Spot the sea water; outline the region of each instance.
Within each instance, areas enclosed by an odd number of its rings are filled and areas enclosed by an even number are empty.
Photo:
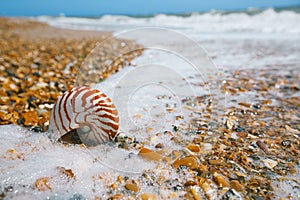
[[[186,121],[191,114],[189,110],[184,109],[181,103],[183,98],[208,95],[217,87],[205,87],[205,83],[210,82],[212,76],[232,69],[255,68],[279,65],[286,65],[299,66],[300,62],[300,14],[292,11],[284,11],[278,12],[273,9],[268,9],[254,14],[246,12],[228,13],[217,12],[201,13],[195,13],[185,16],[166,15],[162,14],[149,17],[114,16],[108,15],[97,18],[63,17],[40,16],[33,19],[45,22],[57,27],[79,29],[113,31],[114,36],[127,39],[133,39],[145,46],[145,50],[142,56],[137,58],[128,66],[103,82],[93,86],[102,90],[113,99],[120,113],[121,132],[126,135],[136,137],[137,140],[149,140],[149,145],[157,143],[158,139],[167,147],[171,149],[181,148],[170,142],[170,138],[156,138],[154,134],[162,130],[171,130],[175,124],[183,122],[174,120],[174,116],[184,116]],[[118,174],[134,178],[147,170],[156,168],[153,163],[144,161],[138,157],[136,152],[129,156],[128,152],[120,148],[115,148],[111,145],[103,145],[90,149],[74,146],[67,148],[62,144],[50,142],[46,135],[33,132],[15,125],[0,126],[0,167],[0,192],[6,191],[8,198],[20,199],[39,198],[60,199],[91,198],[95,196],[108,197],[105,185],[116,180]],[[47,177],[53,191],[40,192],[33,187],[35,181],[42,177]],[[70,181],[59,172],[60,167],[72,170],[77,177]],[[153,187],[141,186],[141,192],[157,193],[157,188]],[[162,171],[167,176],[173,179],[178,175]],[[174,112],[166,112],[166,105]],[[290,187],[282,184],[280,187],[288,189]],[[110,177],[103,181],[98,177]],[[294,191],[294,195],[299,195],[299,191]],[[279,197],[285,194],[276,194]]]

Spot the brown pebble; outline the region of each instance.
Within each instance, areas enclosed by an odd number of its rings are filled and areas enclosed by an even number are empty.
[[[120,200],[124,198],[124,195],[122,194],[118,194],[120,193],[116,194],[108,198],[108,200]],[[101,199],[100,197],[99,199]]]
[[[198,190],[197,191],[195,187],[193,187],[191,188],[191,192],[192,194],[194,199],[197,200],[201,200],[201,196]]]
[[[128,181],[127,182],[125,185],[125,188],[128,190],[135,192],[138,192],[139,190],[139,189],[136,183],[132,180]]]
[[[192,144],[190,144],[187,146],[185,147],[187,148],[191,151],[196,153],[200,152],[200,146]]]
[[[267,147],[265,143],[259,140],[259,141],[256,142],[256,143],[260,149],[262,149],[265,153],[267,151]]]
[[[264,100],[263,99],[262,104],[272,104],[272,100]]]
[[[217,173],[214,173],[213,178],[214,182],[220,187],[229,187],[230,185],[228,181],[228,180],[225,179],[225,177],[221,176]]]
[[[230,186],[237,191],[241,192],[242,191],[244,190],[244,186],[243,185],[239,183],[240,182],[236,180],[232,180],[231,182],[230,180]]]
[[[172,154],[175,158],[177,158],[181,156],[181,154],[178,150],[174,150],[173,149]]]
[[[155,145],[155,148],[163,148],[165,146],[161,143],[159,143]]]
[[[209,163],[213,165],[222,165],[223,166],[227,164],[225,163],[221,160],[209,160]]]
[[[36,180],[34,184],[35,186],[39,191],[43,191],[52,190],[52,189],[49,183],[50,178],[48,177],[42,177],[44,178],[40,178]]]
[[[113,189],[117,189],[118,185],[115,181],[114,183],[112,183],[110,187]]]
[[[244,132],[239,132],[238,131],[237,136],[241,138],[246,138],[248,135],[248,133]]]
[[[190,168],[191,169],[196,169],[198,167],[198,163],[196,158],[193,156],[186,156],[186,157],[178,159],[173,163],[173,167],[176,168],[180,167],[181,166],[185,166]]]
[[[139,154],[138,155],[147,160],[152,161],[160,161],[162,160],[162,156],[156,152],[154,152],[151,150],[146,148],[142,148],[139,152]]]
[[[156,194],[144,193],[140,195],[141,199],[144,200],[156,200],[157,198]]]
[[[1,123],[5,121],[8,120],[6,116],[6,113],[2,111],[0,111],[0,123],[3,124]]]
[[[65,175],[69,178],[75,178],[75,174],[74,173],[71,169],[67,169],[63,167],[57,167],[57,168],[60,172],[61,173]]]
[[[206,165],[205,167],[205,165],[201,163],[199,166],[198,172],[203,176],[204,176],[208,173],[208,169]]]
[[[22,153],[20,153],[13,149],[8,149],[6,152],[5,156],[3,157],[11,160],[21,159],[24,159],[24,154]]]
[[[250,108],[251,106],[251,104],[244,102],[239,102],[238,104],[245,107]]]
[[[197,183],[196,182],[192,180],[188,180],[184,185],[186,187],[197,185]]]
[[[36,126],[38,124],[39,118],[36,111],[28,111],[24,113],[23,112],[22,116],[24,119],[23,125],[24,124],[26,126]]]

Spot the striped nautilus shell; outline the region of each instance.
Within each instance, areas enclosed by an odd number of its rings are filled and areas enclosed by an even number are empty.
[[[73,143],[82,143],[88,146],[94,146],[111,140],[116,136],[119,125],[119,120],[118,113],[110,98],[100,91],[99,90],[86,87],[76,87],[71,90],[66,92],[61,96],[58,99],[51,112],[49,130],[50,139]]]

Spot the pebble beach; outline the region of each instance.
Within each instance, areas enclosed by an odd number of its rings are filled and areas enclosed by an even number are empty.
[[[40,22],[17,18],[0,18],[0,137],[5,142],[0,149],[0,199],[19,199],[23,197],[37,199],[193,199],[197,200],[204,199],[300,199],[300,139],[300,63],[280,63],[251,68],[234,67],[223,69],[208,77],[205,81],[195,85],[199,88],[211,87],[210,93],[180,99],[181,108],[189,113],[188,117],[176,113],[176,105],[165,104],[165,113],[171,113],[175,121],[154,132],[155,126],[144,128],[143,138],[134,135],[140,131],[131,130],[131,134],[120,134],[111,142],[91,148],[76,144],[53,143],[43,134],[48,130],[50,113],[53,106],[58,97],[78,84],[91,85],[115,80],[114,77],[126,70],[126,66],[138,66],[138,58],[144,54],[144,47],[133,40],[116,38],[111,32],[59,29]],[[97,56],[97,67],[91,72],[84,68],[85,59],[98,44],[102,54]],[[286,56],[274,47],[266,53],[271,57]],[[208,53],[210,59],[217,63],[227,55]],[[132,113],[137,120],[143,119],[143,114]],[[167,96],[158,96],[157,99],[171,99]],[[263,43],[260,45],[266,49],[270,43]],[[78,78],[78,73],[89,73]],[[241,51],[246,51],[249,46],[245,45]],[[233,56],[239,53],[227,51]],[[102,44],[108,37],[110,42]],[[293,51],[300,50],[297,45]],[[208,47],[209,51],[215,47]]]
[[[53,28],[45,24],[25,19],[17,18],[13,19],[1,18],[1,61],[1,111],[0,113],[1,125],[13,123],[28,127],[34,127],[34,130],[45,132],[49,123],[49,118],[51,107],[60,95],[66,91],[74,87],[80,68],[82,62],[91,52],[97,45],[106,39],[112,37],[109,32],[91,31],[75,31],[64,29]],[[122,56],[122,61],[114,58],[123,51],[132,48],[138,49],[142,47],[132,41],[128,41],[115,39],[111,39],[112,43],[101,46],[102,53],[101,57],[97,60],[99,69],[96,69],[100,77],[93,77],[89,73],[89,79],[98,82],[119,70],[131,61],[136,56],[141,54],[142,50],[138,51],[134,54]],[[106,60],[114,59],[114,62],[107,66]]]

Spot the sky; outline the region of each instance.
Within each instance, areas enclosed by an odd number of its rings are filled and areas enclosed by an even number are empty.
[[[180,13],[215,10],[233,10],[246,9],[249,7],[259,8],[280,7],[300,5],[300,0],[214,0],[210,1],[206,0],[0,0],[0,16],[28,16],[49,15],[56,16],[60,14],[64,14],[67,16],[97,16],[107,14],[116,14],[141,15],[163,13]]]

